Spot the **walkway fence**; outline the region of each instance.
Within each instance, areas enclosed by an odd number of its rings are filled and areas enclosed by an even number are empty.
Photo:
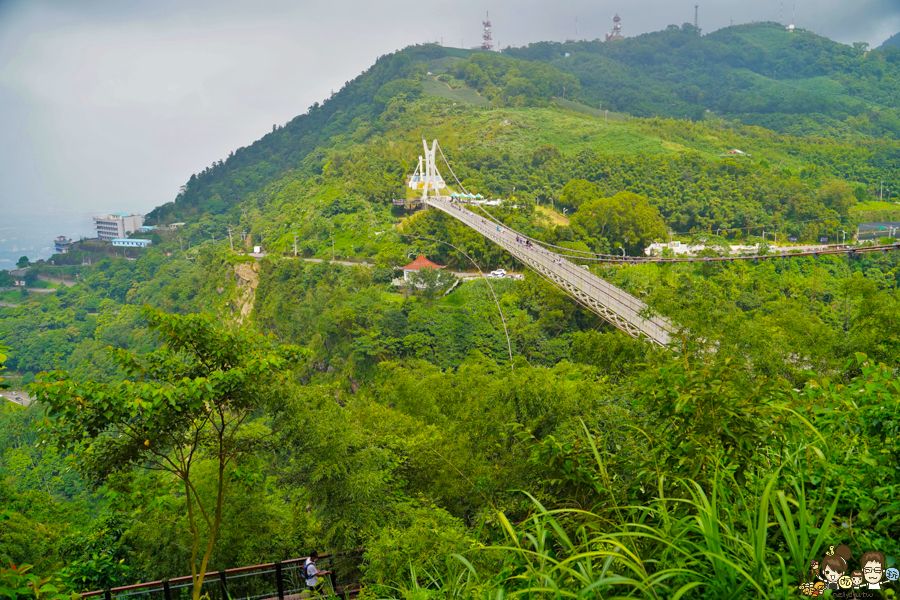
[[[200,595],[208,595],[209,600],[298,600],[318,598],[340,598],[344,600],[355,598],[359,591],[360,568],[364,551],[357,550],[320,556],[316,564],[320,571],[333,571],[330,575],[319,578],[322,583],[317,594],[312,594],[306,584],[303,569],[306,557],[206,573]],[[80,597],[101,600],[189,600],[192,596],[192,576],[183,576],[166,580],[148,582],[82,593]]]

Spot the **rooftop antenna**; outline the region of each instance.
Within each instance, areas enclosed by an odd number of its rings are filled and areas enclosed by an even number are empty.
[[[780,15],[780,23],[783,27],[783,2],[781,2],[780,7],[781,10]]]
[[[699,30],[699,26],[698,13],[699,4],[695,4],[695,12],[694,27]]]
[[[575,19],[575,39],[577,42],[578,36],[578,18],[576,14]]]

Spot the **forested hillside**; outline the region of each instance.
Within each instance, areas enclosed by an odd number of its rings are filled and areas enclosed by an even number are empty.
[[[892,46],[896,47],[900,47],[900,33],[897,33],[886,40],[878,49],[885,49],[888,47]]]
[[[0,404],[0,562],[18,565],[0,574],[0,583],[33,594],[19,568],[24,562],[66,593],[305,556],[311,551],[364,550],[362,565],[341,575],[362,583],[362,598],[791,597],[832,545],[848,544],[856,569],[864,552],[878,550],[892,568],[900,554],[900,391],[895,376],[900,359],[900,256],[896,251],[725,263],[584,265],[676,324],[676,344],[663,349],[626,336],[537,276],[460,282],[432,273],[416,285],[398,285],[399,268],[421,253],[450,271],[524,270],[508,253],[439,211],[402,209],[391,202],[415,195],[405,184],[427,139],[438,139],[450,165],[438,164],[449,185],[505,201],[482,210],[506,225],[562,248],[638,255],[653,240],[706,241],[703,258],[730,253],[729,244],[777,241],[837,239],[863,221],[894,217],[900,166],[895,93],[900,52],[837,45],[806,31],[790,34],[772,24],[755,24],[704,35],[687,25],[615,43],[536,44],[495,55],[420,45],[383,58],[325,102],[191,178],[176,199],[150,214],[153,223],[187,222],[177,229],[159,229],[137,259],[100,257],[86,247],[29,268],[28,289],[10,289],[12,276],[0,271],[0,360],[6,382],[38,398],[30,407]],[[269,593],[247,588],[230,589],[236,598]],[[214,580],[193,593],[219,593]],[[266,257],[244,254],[262,244]]]
[[[432,87],[429,71],[451,88],[463,84],[474,87],[493,107],[544,106],[567,90],[566,97],[596,108],[606,108],[635,116],[717,121],[724,117],[730,123],[756,125],[787,135],[855,141],[900,137],[900,116],[894,98],[900,89],[900,50],[890,47],[868,53],[863,46],[848,47],[807,32],[789,33],[772,23],[729,27],[704,37],[690,26],[643,35],[617,43],[585,42],[562,44],[546,42],[505,51],[503,55],[465,52],[428,44],[380,58],[370,70],[349,82],[333,96],[254,143],[192,177],[174,203],[158,208],[150,218],[177,220],[199,213],[221,214],[262,189],[267,183],[293,171],[317,172],[324,165],[324,151],[339,141],[358,142],[380,135],[393,119],[378,117],[384,112],[402,112],[402,101],[388,111],[391,100],[413,100]],[[396,190],[378,189],[382,196]]]

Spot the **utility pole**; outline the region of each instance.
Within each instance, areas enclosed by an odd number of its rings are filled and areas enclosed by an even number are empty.
[[[294,251],[294,257],[296,260],[297,256],[297,233],[293,234],[294,238],[294,243],[293,247]]]
[[[846,242],[846,236],[847,232],[842,230],[843,236],[843,243],[845,246]]]
[[[332,239],[332,262],[334,261],[335,257],[335,242],[333,234],[331,237]]]
[[[604,123],[606,127],[608,124],[608,114],[609,110],[607,109],[605,112],[605,121]]]
[[[880,199],[882,202],[883,200],[883,179],[881,182]]]
[[[233,244],[232,233],[232,229],[230,226],[228,229],[229,238],[230,248],[232,252],[234,251]]]

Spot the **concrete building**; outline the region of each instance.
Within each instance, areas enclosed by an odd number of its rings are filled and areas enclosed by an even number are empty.
[[[109,240],[125,238],[128,234],[139,230],[143,223],[142,215],[137,214],[119,213],[115,213],[104,216],[95,216],[93,219],[98,238],[102,240]]]
[[[64,236],[58,236],[54,242],[55,252],[57,254],[66,254],[69,250],[72,243],[72,239]]]
[[[143,239],[111,239],[112,246],[119,247],[124,247],[145,248],[152,244],[151,240]]]

